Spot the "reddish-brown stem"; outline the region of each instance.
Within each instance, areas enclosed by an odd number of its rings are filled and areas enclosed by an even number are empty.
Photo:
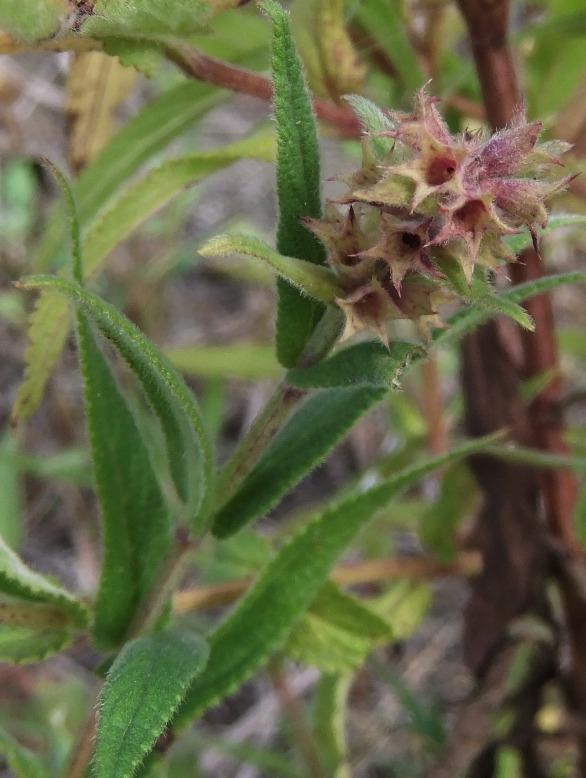
[[[250,95],[268,101],[272,96],[272,86],[269,78],[252,71],[212,57],[194,48],[181,44],[174,43],[166,48],[166,56],[186,74],[191,77],[236,92]],[[362,132],[358,118],[348,106],[336,104],[328,100],[313,97],[313,105],[318,118],[336,128],[339,135],[345,138],[358,138]]]
[[[516,105],[521,101],[512,54],[507,41],[509,0],[458,0],[469,30],[475,62],[481,85],[488,121],[496,129],[510,122]],[[534,318],[535,332],[522,334],[524,371],[527,378],[550,370],[553,377],[545,388],[531,404],[527,412],[527,423],[538,446],[555,453],[565,452],[560,404],[561,386],[551,300],[547,294],[534,299],[528,307]],[[572,550],[577,548],[572,527],[572,511],[576,494],[575,480],[570,471],[552,470],[542,476],[540,483],[549,526],[552,532]],[[583,627],[585,615],[584,604],[572,583],[561,578],[560,587],[564,605],[573,657],[573,679],[576,703],[581,712],[586,709],[586,638]],[[512,266],[511,273],[517,283],[540,277],[543,273],[542,263],[536,252],[531,249],[523,253],[520,264]],[[579,738],[579,762],[582,775],[586,775],[586,738]]]
[[[515,69],[507,39],[509,4],[508,0],[495,0],[489,3],[484,0],[459,0],[459,5],[467,23],[476,67],[482,91],[487,118],[494,128],[505,126],[511,119],[515,107],[519,102],[520,96]]]
[[[521,334],[525,363],[524,367],[527,378],[552,371],[552,378],[531,403],[529,410],[536,446],[551,453],[566,454],[570,451],[564,439],[564,425],[560,403],[562,391],[562,379],[560,375],[552,307],[549,294],[535,295],[524,305],[535,321],[535,332],[523,330]],[[576,480],[571,470],[557,468],[541,470],[541,482],[550,528],[554,535],[575,551],[580,550],[572,525],[572,514],[577,495]],[[544,275],[542,261],[531,246],[524,250],[520,257],[521,263],[511,266],[511,274],[514,281],[518,283],[540,278]]]
[[[447,450],[447,434],[441,394],[441,385],[436,358],[431,356],[422,364],[422,373],[424,386],[423,390],[424,394],[423,399],[428,428],[427,433],[428,449],[431,454],[438,455]]]

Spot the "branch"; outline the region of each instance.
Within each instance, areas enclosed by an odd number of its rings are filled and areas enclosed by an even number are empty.
[[[165,52],[167,58],[175,64],[187,75],[198,80],[231,90],[238,93],[247,94],[267,101],[272,98],[272,86],[269,78],[252,71],[209,56],[194,48],[183,44],[174,43],[167,46]],[[313,104],[317,117],[336,128],[341,138],[359,138],[361,134],[361,126],[359,120],[350,108],[318,97],[313,97]]]
[[[466,552],[459,555],[452,563],[442,563],[430,557],[415,557],[411,558],[367,560],[349,565],[337,566],[332,572],[330,579],[341,585],[350,585],[374,583],[399,578],[432,578],[451,575],[475,576],[482,570],[482,560],[478,552]],[[173,611],[179,614],[231,604],[242,595],[254,580],[253,575],[199,586],[177,592],[173,598]]]

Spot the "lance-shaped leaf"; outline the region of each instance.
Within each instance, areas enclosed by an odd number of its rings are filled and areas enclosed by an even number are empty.
[[[170,631],[135,639],[124,647],[110,668],[105,685],[100,696],[94,767],[96,778],[130,778],[151,749],[182,700],[191,683],[205,665],[208,653],[207,644],[200,638],[190,633]]]
[[[74,183],[72,189],[78,212],[82,236],[86,235],[91,225],[101,218],[102,213],[115,195],[148,159],[165,147],[179,134],[223,99],[223,95],[210,85],[190,81],[176,86],[148,104],[119,130]],[[48,229],[34,257],[33,268],[38,271],[45,270],[64,259],[63,236],[65,221],[63,207],[57,207],[48,221]]]
[[[213,520],[212,531],[218,537],[225,537],[238,531],[247,523],[267,511],[305,474],[318,464],[354,422],[386,393],[386,388],[357,386],[349,388],[334,388],[317,393],[300,406],[280,430],[237,490],[219,510]]]
[[[419,480],[435,468],[476,452],[495,440],[495,435],[461,445],[445,455],[428,459],[401,472],[367,491],[344,498],[313,518],[285,543],[236,606],[210,636],[210,657],[206,668],[192,686],[176,717],[176,725],[183,725],[216,701],[232,691],[252,675],[283,642],[295,622],[308,606],[324,583],[337,558],[376,511],[388,505],[403,489]]]
[[[0,729],[0,753],[18,778],[50,778],[51,773],[46,765],[42,761],[38,755],[25,748],[4,729]]]
[[[359,25],[380,45],[381,49],[393,64],[398,73],[398,81],[407,93],[415,92],[426,79],[421,70],[420,64],[409,36],[405,16],[396,8],[390,10],[384,0],[369,0],[369,2],[361,3],[356,6],[356,19]]]
[[[261,240],[252,236],[240,235],[226,235],[213,238],[205,243],[199,250],[204,255],[213,256],[231,253],[240,253],[263,261],[280,277],[287,280],[289,284],[295,287],[303,294],[320,301],[328,303],[333,303],[336,296],[343,294],[336,283],[335,275],[329,270],[293,256],[285,256],[271,248]]]
[[[252,343],[234,343],[232,344],[214,344],[186,346],[176,346],[165,349],[166,355],[181,372],[188,375],[209,378],[235,378],[246,380],[276,379],[282,374],[282,370],[275,357],[273,347]]]
[[[36,629],[24,627],[1,625],[0,630],[0,661],[16,663],[39,662],[61,651],[72,642],[74,635],[72,631],[67,629]]]
[[[511,318],[523,327],[530,330],[534,329],[533,321],[527,311],[518,304],[508,299],[502,295],[496,294],[488,282],[477,273],[473,277],[471,284],[467,283],[461,267],[450,257],[445,257],[441,260],[437,260],[437,264],[445,278],[445,283],[448,288],[470,303],[483,307],[493,315],[503,314]]]
[[[378,341],[367,341],[343,348],[331,357],[306,368],[295,368],[287,372],[287,381],[296,386],[307,387],[337,387],[356,385],[366,385],[389,388],[397,382],[400,376],[413,360],[425,356],[426,352],[420,345],[406,342],[392,342],[388,348]]]
[[[586,272],[580,271],[572,272],[548,276],[532,281],[526,282],[510,288],[496,295],[501,302],[518,304],[533,296],[551,291],[564,284],[586,283]],[[448,320],[448,327],[433,333],[433,344],[448,342],[454,342],[493,316],[488,307],[483,307],[470,306],[458,312]]]
[[[244,157],[271,162],[274,156],[273,131],[265,130],[247,138],[210,151],[199,152],[166,161],[151,170],[112,200],[99,219],[95,220],[88,230],[83,242],[84,272],[86,276],[96,271],[113,248],[124,239],[146,219],[171,199],[176,196],[187,186],[229,164]]]
[[[103,557],[101,578],[95,610],[94,633],[99,644],[104,647],[114,647],[124,636],[138,605],[150,589],[170,546],[170,523],[165,502],[145,445],[134,418],[92,333],[86,315],[78,312],[78,338],[87,420],[103,536]]]
[[[72,189],[78,212],[81,231],[85,237],[91,227],[99,220],[116,193],[149,158],[167,145],[199,117],[223,100],[222,93],[212,86],[191,81],[173,88],[147,105],[116,134],[74,183]],[[31,320],[28,336],[30,341],[25,354],[27,368],[24,381],[19,388],[12,415],[14,421],[29,416],[37,407],[46,384],[66,340],[70,324],[68,307],[62,296],[46,289],[37,302]],[[33,269],[44,270],[63,262],[66,258],[63,235],[66,222],[63,207],[56,207],[51,215],[45,235],[33,259]],[[99,264],[94,264],[94,272]]]
[[[335,778],[350,778],[351,774],[349,765],[347,761],[347,745],[345,719],[347,700],[352,680],[353,674],[321,674],[315,690],[313,712],[313,732],[321,754],[326,764],[327,774]]]
[[[274,114],[276,123],[278,144],[277,159],[277,192],[279,211],[277,235],[277,248],[280,253],[317,264],[325,263],[324,249],[314,236],[299,223],[299,216],[319,217],[321,213],[320,190],[320,169],[316,127],[307,88],[293,42],[286,12],[273,0],[264,0],[260,7],[270,16],[273,27],[272,60]],[[283,366],[292,367],[296,364],[315,325],[323,313],[323,307],[312,300],[308,300],[286,281],[282,280],[278,282],[279,298],[277,321],[277,356]]]
[[[54,604],[57,608],[71,619],[72,623],[78,626],[86,626],[88,619],[88,612],[86,606],[72,594],[46,577],[28,568],[12,549],[7,546],[0,536],[0,591],[4,594],[31,602],[48,603]]]
[[[196,531],[203,531],[206,516],[205,503],[210,491],[211,463],[211,453],[210,444],[197,403],[192,393],[170,363],[138,328],[115,308],[92,293],[70,282],[55,277],[35,276],[20,282],[24,288],[51,288],[59,291],[84,310],[96,324],[104,336],[112,342],[138,379],[163,428],[172,477],[179,496],[185,504],[185,521]]]

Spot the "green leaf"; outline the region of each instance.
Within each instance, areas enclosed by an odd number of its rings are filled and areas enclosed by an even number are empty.
[[[96,271],[113,248],[124,239],[142,222],[168,201],[197,180],[243,157],[272,161],[274,155],[273,146],[273,130],[254,133],[252,137],[209,151],[199,152],[166,161],[154,168],[113,198],[99,219],[95,219],[86,234],[83,244],[84,268],[86,277]]]
[[[14,772],[18,778],[50,778],[50,772],[38,756],[24,747],[6,731],[0,728],[0,753]]]
[[[222,378],[232,378],[246,380],[274,379],[279,377],[283,372],[275,357],[273,347],[250,343],[235,343],[235,344],[179,346],[165,349],[165,354],[179,371],[187,375],[213,379]]]
[[[276,123],[278,144],[277,159],[277,193],[279,209],[279,220],[277,232],[277,248],[280,254],[301,259],[316,264],[325,263],[325,253],[321,244],[299,221],[300,216],[320,217],[321,213],[320,190],[320,165],[315,122],[308,92],[289,27],[287,13],[273,0],[265,0],[259,5],[270,17],[273,27],[272,62],[274,112]],[[295,366],[317,322],[323,313],[323,307],[311,300],[307,300],[284,280],[278,282],[279,298],[277,324],[277,357],[286,368]]]
[[[130,778],[152,747],[179,705],[189,686],[205,665],[208,653],[207,645],[202,639],[192,634],[169,631],[136,639],[125,645],[110,669],[100,697],[94,766],[96,778]]]
[[[18,0],[3,0],[0,10],[0,28],[11,34],[16,40],[30,42],[39,42],[54,35],[67,18],[71,10],[65,0],[39,0],[33,4],[23,3]]]
[[[323,674],[319,680],[314,695],[313,729],[320,753],[326,764],[327,774],[335,778],[351,778],[351,773],[347,758],[345,715],[348,695],[352,679],[352,674],[338,675]]]
[[[388,155],[394,144],[394,139],[379,134],[394,128],[394,124],[377,104],[359,95],[347,95],[343,97],[349,104],[360,120],[365,133],[371,133],[362,137],[362,143],[366,142],[378,160],[383,161]]]
[[[210,636],[210,658],[205,670],[192,686],[176,717],[176,725],[184,724],[219,699],[230,693],[254,673],[285,640],[293,625],[312,601],[324,583],[335,561],[375,512],[386,506],[405,488],[436,468],[476,452],[495,439],[495,435],[463,444],[443,456],[430,458],[407,469],[367,491],[344,498],[313,518],[285,543],[235,607]]]
[[[86,235],[91,225],[101,218],[102,213],[115,195],[146,162],[198,119],[226,97],[211,85],[190,81],[176,86],[149,103],[117,132],[87,168],[82,172],[72,188],[79,215],[82,237]],[[63,208],[57,207],[49,218],[47,232],[34,258],[33,267],[37,271],[47,269],[65,257],[63,246]]]
[[[102,571],[95,612],[94,629],[97,641],[101,647],[113,647],[124,637],[136,609],[151,587],[171,545],[170,524],[166,506],[146,447],[133,416],[102,353],[97,344],[84,314],[80,311],[78,315],[78,340],[88,427],[101,518],[103,545]]]
[[[213,256],[231,253],[239,253],[259,259],[267,263],[270,268],[303,294],[326,303],[332,303],[336,296],[340,296],[342,292],[336,282],[334,274],[325,267],[317,266],[308,261],[291,256],[285,256],[270,248],[266,243],[255,237],[244,235],[227,235],[213,238],[200,247],[199,252],[204,255]]]
[[[323,459],[333,446],[361,415],[385,395],[386,388],[359,387],[337,388],[321,391],[306,400],[288,420],[269,445],[237,490],[218,511],[211,527],[215,536],[223,538],[236,532],[247,523],[273,507],[286,491]]]
[[[451,467],[441,480],[440,490],[437,499],[423,511],[419,525],[419,535],[423,544],[428,548],[442,561],[451,561],[455,556],[458,549],[455,534],[459,526],[473,508],[477,493],[474,480],[465,463],[458,462]]]
[[[384,663],[372,656],[368,663],[376,675],[388,684],[409,717],[412,726],[419,736],[426,738],[432,746],[441,747],[445,744],[446,734],[440,712],[421,699],[419,695],[410,687],[396,667],[389,663]]]
[[[17,439],[8,432],[0,440],[0,535],[9,547],[15,549],[19,548],[23,532],[22,519],[25,514],[23,506],[20,472],[18,446]]]
[[[88,621],[88,613],[85,605],[72,594],[47,578],[33,571],[25,565],[12,549],[7,546],[4,540],[0,536],[0,591],[12,597],[20,598],[30,602],[52,603],[60,610],[69,616],[74,624],[78,626],[85,626]]]
[[[544,277],[518,285],[496,295],[499,299],[508,303],[519,303],[533,296],[551,291],[559,286],[567,284],[586,283],[586,272],[576,271]],[[448,327],[434,332],[433,340],[434,344],[445,342],[454,342],[490,318],[491,314],[487,307],[483,309],[471,306],[458,312],[448,320]]]
[[[29,319],[28,342],[24,355],[26,366],[25,377],[18,390],[11,416],[13,424],[30,416],[39,405],[46,383],[58,359],[69,332],[70,314],[66,301],[53,290],[47,290],[37,300]]]
[[[502,746],[497,749],[496,756],[495,770],[494,774],[495,778],[516,778],[522,773],[523,767],[523,760],[519,750],[510,746]]]
[[[175,87],[151,102],[116,134],[74,183],[72,191],[77,206],[82,237],[86,236],[94,224],[99,221],[115,194],[150,157],[158,152],[197,119],[224,99],[224,95],[212,86],[191,81]],[[25,379],[19,388],[12,416],[14,421],[29,416],[38,406],[45,386],[66,340],[69,329],[69,314],[68,307],[62,296],[49,289],[41,295],[32,314],[29,332],[29,344],[25,352],[26,368]],[[50,216],[47,229],[33,260],[33,269],[44,270],[65,260],[63,235],[65,221],[62,207],[57,207]]]
[[[198,532],[203,530],[206,517],[206,501],[210,494],[211,460],[210,444],[194,396],[169,362],[143,334],[137,327],[112,306],[95,295],[72,283],[54,277],[36,276],[20,282],[24,288],[50,288],[60,291],[86,312],[96,323],[103,335],[112,342],[139,380],[148,399],[160,421],[164,432],[172,476],[178,493],[185,505],[185,521]]]
[[[547,226],[543,229],[538,231],[539,236],[547,234],[560,227],[577,226],[585,227],[586,223],[586,216],[580,214],[562,213],[555,213],[548,217]],[[527,246],[532,245],[532,240],[531,235],[527,232],[504,236],[504,241],[513,252],[517,253]]]
[[[570,468],[580,472],[586,472],[586,457],[567,454],[557,454],[530,448],[514,445],[495,445],[489,447],[489,452],[492,456],[516,463],[533,465],[537,467],[556,468]]]
[[[447,256],[436,262],[438,266],[447,281],[447,286],[465,300],[485,308],[492,315],[503,314],[511,318],[523,327],[530,330],[534,329],[533,321],[525,309],[516,303],[509,300],[503,295],[496,294],[488,282],[478,274],[475,274],[470,285],[467,282],[461,267],[452,257]]]
[[[402,640],[412,635],[422,622],[434,597],[428,583],[406,579],[401,579],[392,583],[384,593],[374,598],[369,598],[368,604],[370,608],[381,615],[390,622],[393,632],[393,636],[396,641]]]
[[[102,2],[98,4],[98,12],[86,21],[83,28],[84,34],[98,38],[111,37],[136,37],[140,39],[157,39],[167,36],[187,37],[201,31],[212,14],[214,3],[204,0],[193,0],[187,4],[178,3],[173,0],[133,0],[132,4],[117,2]]]
[[[398,4],[390,5],[384,0],[369,0],[365,3],[360,3],[356,5],[355,21],[368,32],[380,46],[397,70],[403,88],[407,94],[415,92],[425,81],[425,76],[422,71],[406,28],[404,16]]]
[[[401,374],[414,358],[422,358],[427,352],[419,345],[406,342],[393,342],[388,349],[380,342],[368,341],[343,348],[331,357],[306,368],[295,368],[287,372],[287,381],[295,386],[324,388],[363,385],[389,388],[395,385]]]
[[[390,641],[392,634],[392,628],[386,620],[351,595],[344,593],[332,582],[327,582],[309,608],[295,624],[284,645],[282,651],[295,660],[318,668],[324,673],[350,673],[361,665],[369,651],[378,643]]]
[[[63,650],[73,640],[73,633],[66,629],[55,629],[39,630],[26,627],[1,625],[0,630],[0,660],[15,663],[39,662]]]

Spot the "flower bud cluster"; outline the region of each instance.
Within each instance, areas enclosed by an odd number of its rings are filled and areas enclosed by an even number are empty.
[[[488,137],[481,131],[452,134],[436,108],[437,99],[428,94],[425,86],[417,93],[413,112],[385,111],[389,128],[377,134],[392,139],[391,149],[380,158],[375,154],[374,135],[364,134],[362,168],[343,179],[349,188],[344,198],[328,202],[324,220],[302,218],[303,223],[323,242],[344,294],[338,301],[347,318],[346,336],[366,328],[387,343],[387,321],[398,318],[416,319],[435,314],[438,300],[443,299],[440,263],[453,260],[459,264],[469,284],[476,264],[491,268],[517,260],[502,238],[526,227],[536,243],[538,226],[545,226],[547,215],[544,200],[565,187],[572,176],[559,178],[560,155],[570,146],[560,141],[538,143],[542,122],[528,122],[519,108],[509,127]]]

